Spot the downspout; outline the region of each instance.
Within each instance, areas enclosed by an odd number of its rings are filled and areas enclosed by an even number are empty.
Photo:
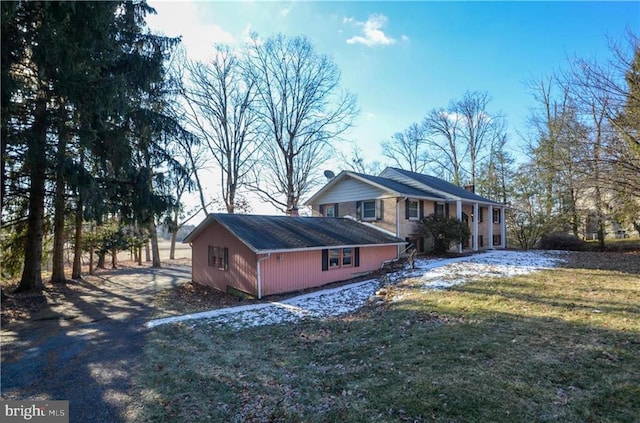
[[[258,299],[262,299],[262,291],[261,270],[260,262],[270,258],[271,257],[271,253],[267,253],[267,255],[262,257],[257,257],[257,295]]]
[[[400,238],[400,199],[396,197],[396,237]],[[400,256],[401,252],[401,247],[399,244],[397,248],[398,256]]]
[[[456,200],[456,218],[460,221],[462,221],[462,201],[460,200]],[[463,243],[459,243],[458,246],[458,252],[461,253],[463,252]]]

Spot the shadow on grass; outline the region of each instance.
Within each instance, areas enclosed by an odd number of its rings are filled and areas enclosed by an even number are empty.
[[[576,321],[564,317],[566,301],[579,302],[580,294],[557,301],[535,298],[535,284],[531,294],[516,298],[527,307],[510,311],[480,305],[490,296],[505,296],[502,291],[472,289],[420,293],[384,307],[366,308],[353,315],[321,321],[309,321],[295,326],[285,325],[246,329],[238,332],[208,325],[206,321],[193,325],[171,325],[156,329],[149,341],[138,380],[147,393],[142,414],[150,420],[200,421],[205,415],[216,421],[367,421],[510,422],[559,421],[566,422],[599,421],[633,422],[640,413],[640,370],[636,364],[640,348],[640,328],[635,314],[625,330],[607,327],[609,322]],[[616,308],[634,310],[638,297],[615,300]]]
[[[156,291],[175,286],[191,277],[188,269],[166,268],[142,272],[138,269],[120,269],[61,286],[47,287],[55,301],[46,303],[28,320],[3,325],[2,366],[2,398],[7,399],[37,399],[70,400],[70,422],[106,421],[111,422],[125,421],[126,406],[130,403],[131,372],[139,363],[146,334],[142,324],[152,312],[151,301]]]

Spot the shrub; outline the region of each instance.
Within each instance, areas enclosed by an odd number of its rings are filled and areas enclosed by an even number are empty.
[[[554,233],[543,236],[538,245],[538,249],[555,250],[580,251],[586,249],[586,242],[573,235],[564,233]]]
[[[431,214],[420,221],[418,231],[423,235],[434,240],[433,252],[439,254],[446,252],[455,244],[462,242],[470,236],[470,229],[465,223],[453,217],[448,217]]]

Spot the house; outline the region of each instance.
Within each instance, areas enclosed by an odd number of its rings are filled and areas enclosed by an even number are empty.
[[[183,242],[192,244],[192,279],[196,282],[214,287],[225,292],[237,290],[259,298],[274,294],[290,292],[321,286],[333,282],[345,280],[377,270],[386,262],[397,258],[398,247],[407,243],[403,240],[382,231],[370,225],[348,218],[332,218],[223,214],[211,214],[188,235]]]
[[[343,171],[332,179],[304,204],[311,207],[313,216],[352,216],[361,221],[370,223],[400,238],[413,243],[420,252],[426,251],[432,244],[432,240],[426,239],[417,233],[417,222],[422,218],[431,214],[454,216],[468,224],[471,231],[470,238],[457,246],[456,251],[474,251],[506,247],[505,205],[480,196],[474,193],[472,187],[465,189],[435,177],[395,168],[387,167],[378,177],[349,171]]]

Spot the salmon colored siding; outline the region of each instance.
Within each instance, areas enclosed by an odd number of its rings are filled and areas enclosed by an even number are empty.
[[[359,267],[347,267],[322,271],[322,251],[320,250],[266,254],[260,254],[262,296],[295,291],[321,286],[333,282],[347,280],[358,274],[379,269],[383,261],[394,259],[397,254],[397,247],[393,245],[373,247],[360,247]],[[258,256],[233,234],[216,222],[211,222],[192,242],[192,281],[226,291],[229,286],[258,297],[257,280],[257,262]],[[208,246],[228,247],[228,270],[219,269],[208,264]]]
[[[321,286],[333,282],[350,279],[356,274],[379,269],[383,261],[394,259],[397,254],[397,248],[394,244],[389,246],[369,247],[360,247],[360,267],[347,267],[322,271],[322,254],[321,250],[280,253],[274,253],[267,259],[261,261],[262,295],[268,295],[294,291]]]
[[[257,296],[256,279],[256,254],[225,228],[216,222],[212,222],[192,241],[192,280],[201,284],[211,286],[222,291],[227,291],[228,285],[252,295]],[[228,248],[228,270],[223,270],[208,265],[208,246],[224,247]]]

